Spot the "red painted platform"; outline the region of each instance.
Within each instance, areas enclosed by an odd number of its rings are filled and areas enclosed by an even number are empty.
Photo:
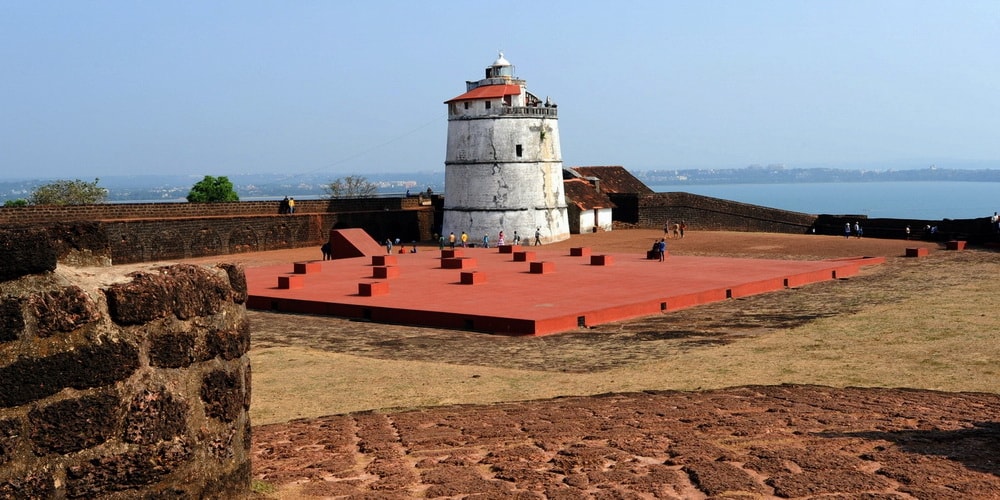
[[[666,262],[647,260],[645,253],[613,254],[614,266],[591,265],[590,259],[567,255],[563,252],[538,250],[538,260],[553,263],[553,273],[534,274],[524,262],[517,262],[494,249],[463,249],[466,259],[475,259],[477,272],[490,278],[473,286],[463,285],[460,273],[442,266],[441,252],[427,251],[398,256],[399,276],[392,279],[392,286],[364,291],[372,296],[362,296],[358,284],[371,282],[373,271],[370,257],[317,261],[322,271],[310,275],[301,288],[279,289],[278,278],[293,272],[294,264],[246,269],[249,292],[248,308],[329,315],[388,323],[468,330],[515,335],[541,335],[569,331],[588,326],[674,311],[678,309],[827,280],[853,277],[862,266],[884,263],[884,258],[852,258],[824,261],[765,260],[712,257],[671,256]]]

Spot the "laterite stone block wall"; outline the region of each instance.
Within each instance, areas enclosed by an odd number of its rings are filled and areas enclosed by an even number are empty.
[[[435,226],[435,207],[430,204],[421,205],[419,197],[336,200],[305,200],[297,202],[295,215],[278,215],[278,202],[105,204],[100,205],[0,207],[0,228],[45,228],[51,240],[59,243],[55,248],[60,262],[82,265],[126,264],[313,246],[318,247],[328,239],[330,228],[362,228],[378,240],[399,238],[405,242],[430,240]]]
[[[276,201],[248,201],[217,203],[107,203],[90,205],[9,207],[0,207],[0,225],[20,225],[75,221],[99,221],[129,219],[171,219],[191,217],[228,217],[277,215],[280,202]],[[312,214],[363,211],[388,211],[417,209],[422,208],[417,197],[403,198],[376,198],[324,200],[296,200],[295,214]]]
[[[250,479],[250,400],[249,329],[245,312],[246,284],[242,269],[227,264],[212,268],[184,265],[132,269],[53,267],[55,249],[34,260],[26,256],[19,272],[8,272],[0,283],[0,498],[240,498],[248,495]],[[22,248],[1,247],[0,257],[10,258],[21,252],[35,253],[43,239],[30,239]]]
[[[336,214],[314,214],[290,216],[258,216],[169,219],[152,219],[108,221],[102,223],[110,249],[111,257],[114,264],[146,262],[283,249],[314,245],[318,248],[333,225],[339,220]]]
[[[623,197],[614,197],[615,203],[621,207],[636,206],[636,213],[634,218],[638,227],[661,228],[666,221],[675,222],[684,221],[690,230],[722,230],[803,234],[808,232],[816,221],[816,215],[805,214],[680,192],[636,195],[634,203]]]
[[[911,226],[910,239],[940,242],[957,239],[977,244],[1000,242],[1000,236],[990,222],[989,217],[973,219],[947,219],[936,221],[915,219],[871,218],[861,215],[820,215],[816,222],[817,234],[844,235],[844,225],[858,222],[862,225],[864,237],[906,239],[905,227]],[[935,226],[938,230],[932,234],[926,230],[927,225]]]

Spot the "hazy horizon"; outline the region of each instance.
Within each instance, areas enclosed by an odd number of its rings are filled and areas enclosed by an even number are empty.
[[[739,168],[754,164],[803,168],[859,165],[863,168],[953,168],[952,163],[1000,165],[1000,93],[994,92],[1000,73],[993,52],[1000,43],[1000,4],[990,1],[942,2],[909,0],[817,2],[782,0],[735,2],[634,2],[630,8],[611,9],[606,3],[561,1],[491,4],[450,1],[429,4],[395,1],[372,3],[301,2],[273,4],[221,0],[217,2],[4,3],[0,8],[0,52],[6,75],[0,82],[0,178],[81,179],[135,174],[228,175],[276,173],[290,177],[327,172],[332,177],[354,174],[443,170],[447,122],[445,100],[465,92],[465,80],[477,80],[502,49],[532,93],[557,102],[564,165],[621,165],[631,170]]]
[[[444,176],[446,168],[442,165],[436,169],[403,170],[393,171],[374,171],[366,174],[357,172],[332,172],[325,174],[321,171],[293,173],[272,171],[246,172],[237,172],[226,174],[202,173],[160,173],[138,171],[118,174],[100,175],[75,174],[61,177],[41,177],[12,172],[0,172],[0,181],[8,182],[70,180],[81,180],[89,182],[96,178],[104,179],[172,177],[187,177],[195,181],[202,179],[205,175],[234,177],[249,176],[266,176],[284,179],[291,182],[297,178],[325,176],[331,180],[349,175],[359,175],[367,177],[396,177],[436,175]],[[876,164],[858,164],[846,166],[827,165],[818,163],[800,166],[781,164],[783,169],[822,169],[841,170],[851,172],[874,172],[907,171],[934,168],[945,170],[968,171],[986,171],[1000,169],[1000,161],[980,161],[942,160],[934,160]],[[772,167],[776,164],[767,165],[748,165],[729,167],[705,167],[701,168],[665,167],[643,169],[625,168],[634,174],[660,171],[689,170],[711,171],[716,170],[738,170],[756,167]],[[589,166],[564,164],[564,167]]]

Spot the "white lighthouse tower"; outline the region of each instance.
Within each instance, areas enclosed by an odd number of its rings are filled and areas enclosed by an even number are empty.
[[[466,232],[474,243],[488,234],[492,245],[499,231],[504,231],[508,243],[516,230],[526,244],[533,242],[536,230],[540,231],[542,243],[569,239],[569,226],[563,185],[557,109],[547,98],[544,102],[526,90],[526,81],[514,77],[514,67],[501,54],[485,71],[485,79],[466,82],[466,92],[447,101],[448,117],[443,234]]]

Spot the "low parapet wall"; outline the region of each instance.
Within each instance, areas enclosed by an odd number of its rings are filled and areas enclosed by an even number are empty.
[[[339,200],[308,200],[297,203],[295,214],[278,214],[278,202],[111,204],[68,206],[38,206],[0,208],[0,223],[3,227],[40,228],[50,233],[50,239],[61,244],[57,249],[60,262],[94,264],[102,260],[116,264],[124,264],[315,246],[320,257],[319,246],[327,240],[331,228],[361,228],[379,240],[386,238],[399,239],[405,242],[430,240],[436,223],[435,208],[427,197]]]
[[[240,498],[248,494],[250,478],[250,401],[249,330],[245,312],[246,284],[242,269],[227,265],[211,268],[184,265],[140,269],[127,274],[123,268],[55,268],[55,249],[38,257],[22,256],[23,265],[0,280],[0,498]],[[26,245],[0,252],[5,259],[36,251],[45,234],[28,235]]]
[[[275,215],[279,214],[280,200],[270,201],[247,201],[216,203],[165,202],[161,203],[107,203],[88,205],[0,207],[0,225],[22,225],[77,221],[101,221],[139,219],[173,219],[195,217],[233,217]],[[382,198],[366,198],[322,200],[296,200],[295,214],[312,214],[377,211],[414,210],[430,205],[420,205],[431,198],[405,197],[386,197]]]
[[[845,223],[853,225],[857,221],[862,227],[864,237],[899,239],[907,239],[906,226],[910,227],[909,239],[931,241],[961,240],[976,244],[995,243],[1000,241],[1000,234],[987,217],[972,219],[948,219],[937,221],[914,219],[880,218],[869,218],[862,215],[819,215],[816,222],[816,234],[843,235]]]
[[[787,233],[805,234],[809,231],[816,219],[815,215],[806,214],[681,192],[634,195],[631,200],[626,197],[621,198],[621,207],[635,206],[635,224],[641,227],[660,228],[668,221],[673,223],[684,221],[691,230],[720,230]],[[615,204],[619,204],[619,197],[614,197]]]

